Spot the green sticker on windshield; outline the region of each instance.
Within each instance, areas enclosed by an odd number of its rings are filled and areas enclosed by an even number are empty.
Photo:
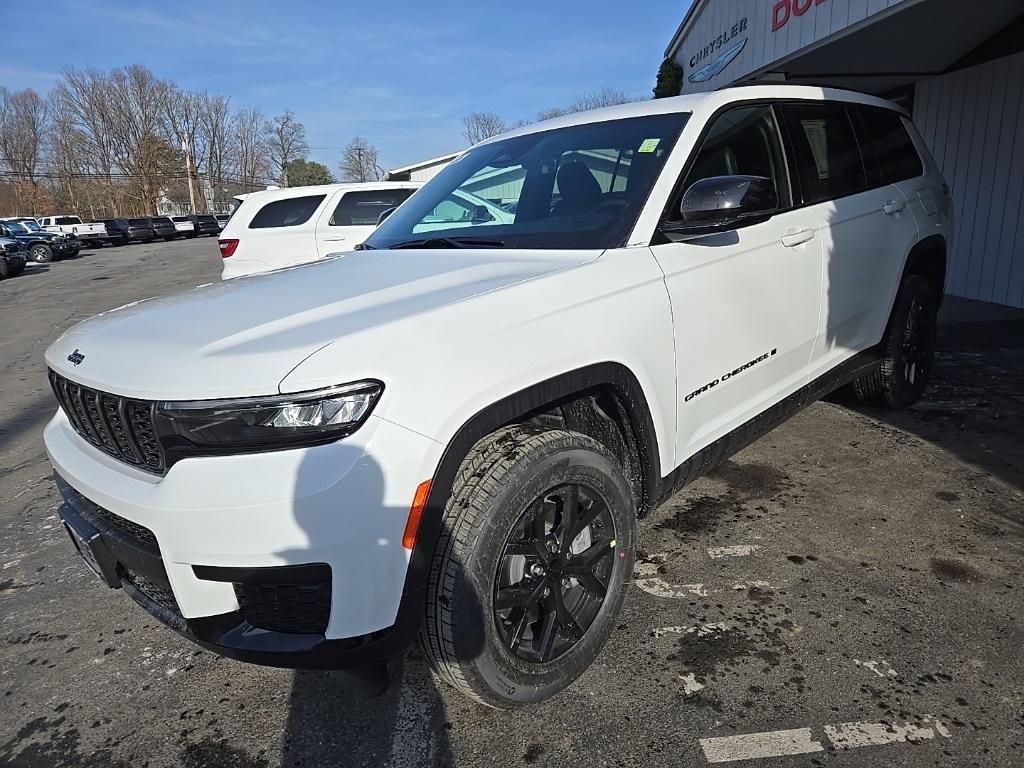
[[[648,138],[642,142],[638,150],[639,153],[653,153],[656,149],[660,141],[660,138]]]

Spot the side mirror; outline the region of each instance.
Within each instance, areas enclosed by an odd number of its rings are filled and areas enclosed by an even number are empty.
[[[766,220],[778,209],[778,199],[773,181],[766,177],[743,175],[709,177],[696,181],[684,192],[679,205],[679,222],[672,222],[666,229],[673,232],[697,234],[710,233],[729,230]]]
[[[471,222],[475,224],[487,223],[488,222],[493,221],[493,217],[485,205],[475,205],[473,208],[471,218]]]
[[[378,226],[386,220],[397,208],[397,206],[393,206],[382,211],[379,215],[377,219],[376,224]]]

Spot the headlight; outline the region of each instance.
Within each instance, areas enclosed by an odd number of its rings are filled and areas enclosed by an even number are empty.
[[[164,447],[174,453],[227,453],[268,450],[332,442],[354,432],[367,418],[383,390],[383,384],[376,381],[362,381],[320,390],[272,397],[157,403],[156,419]]]

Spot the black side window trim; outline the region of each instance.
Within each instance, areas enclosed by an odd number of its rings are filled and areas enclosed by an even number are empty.
[[[910,143],[922,169],[920,173],[887,180],[883,177],[879,183],[873,184],[869,182],[865,188],[849,194],[809,203],[804,202],[804,191],[800,189],[799,204],[795,203],[798,197],[794,194],[793,210],[843,199],[912,179],[923,177],[926,172],[924,162],[919,153],[916,144],[910,135]],[[855,119],[852,111],[862,108],[884,110],[897,115],[901,121],[907,119],[900,111],[839,100],[823,100],[827,103],[833,103],[842,105],[852,129],[867,179],[867,160],[864,147],[861,143],[862,129],[858,128],[859,118]],[[792,163],[796,162],[788,121],[781,120],[783,128],[787,158],[793,158]],[[791,99],[775,101],[777,109],[787,104],[794,104],[798,105],[817,102],[813,101]],[[797,168],[791,165],[790,174],[795,180],[794,191],[800,187],[800,175]]]
[[[776,210],[774,216],[791,210],[795,207],[796,198],[793,173],[790,160],[791,150],[784,134],[785,129],[778,114],[777,101],[772,99],[749,99],[732,102],[715,111],[704,124],[700,134],[694,143],[687,160],[674,183],[666,204],[659,217],[659,223],[673,221],[672,212],[683,191],[682,187],[698,158],[700,149],[703,145],[712,127],[721,116],[737,108],[766,107],[771,111],[779,139],[780,148],[783,156],[783,167],[786,177],[785,182],[789,188],[791,204],[787,207],[781,207]],[[652,237],[652,244],[665,242],[656,230]]]

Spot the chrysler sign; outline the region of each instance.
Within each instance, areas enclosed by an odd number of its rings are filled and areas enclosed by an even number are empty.
[[[694,70],[688,77],[689,82],[694,83],[706,81],[721,73],[742,51],[745,46],[747,39],[744,34],[747,29],[748,19],[744,17],[725,29],[694,54],[689,61],[690,68]]]

